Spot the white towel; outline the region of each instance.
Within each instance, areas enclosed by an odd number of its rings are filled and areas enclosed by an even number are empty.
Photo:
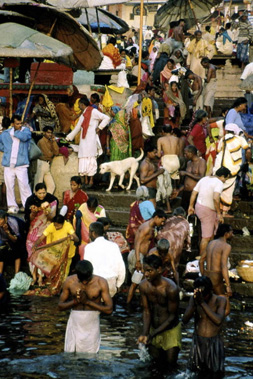
[[[66,329],[64,351],[70,353],[74,352],[91,353],[98,353],[100,346],[100,312],[96,311],[84,311],[72,310],[70,314]]]

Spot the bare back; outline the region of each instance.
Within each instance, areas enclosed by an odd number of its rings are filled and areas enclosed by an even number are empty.
[[[157,142],[158,154],[160,157],[162,151],[164,155],[179,155],[180,151],[180,149],[179,138],[175,136],[168,134],[167,135],[159,138]]]
[[[199,178],[194,179],[191,177],[186,175],[185,177],[184,186],[185,191],[192,191],[200,178],[204,177],[206,169],[206,161],[202,158],[198,158],[197,160],[193,161],[189,161],[187,164],[186,172],[195,176]]]
[[[231,248],[229,244],[225,242],[218,239],[219,240],[214,240],[209,243],[207,248],[206,257],[206,269],[210,271],[214,271],[217,272],[222,271],[222,262],[223,254],[227,252],[228,248],[230,252]]]
[[[149,220],[145,222],[138,228],[138,229],[135,236],[135,250],[137,250],[145,256],[148,252],[153,241],[154,237],[154,230],[150,225],[150,220]]]

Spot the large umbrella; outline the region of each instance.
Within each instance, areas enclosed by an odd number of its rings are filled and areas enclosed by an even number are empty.
[[[5,23],[0,25],[0,33],[1,37],[0,42],[0,57],[5,58],[46,58],[65,62],[67,57],[73,54],[73,52],[71,48],[63,43],[30,28],[16,23]],[[10,117],[12,114],[12,68],[10,68]],[[30,95],[34,84],[37,72],[36,72],[29,91],[27,104],[28,104]]]
[[[20,14],[16,12],[4,10],[0,10],[0,24],[8,22],[15,22],[27,25],[30,24],[30,26],[33,26],[35,20],[22,14]]]
[[[86,29],[70,15],[64,12],[60,11],[53,7],[34,3],[14,4],[5,2],[4,9],[15,11],[25,15],[34,19],[37,30],[54,38],[70,46],[73,51],[74,63],[75,69],[94,70],[98,68],[102,60],[102,56],[96,42]]]
[[[92,32],[97,33],[100,31],[101,33],[108,34],[118,33],[122,34],[129,30],[129,27],[127,23],[118,17],[107,11],[103,9],[99,8],[95,9],[96,8],[87,8],[79,11],[76,18],[75,13],[71,13],[76,19],[80,23],[87,28],[91,28]]]
[[[83,8],[90,8],[99,6],[103,6],[115,4],[120,4],[125,3],[131,1],[129,0],[47,0],[47,3],[55,6],[62,9]]]
[[[163,6],[159,8],[155,17],[154,25],[156,29],[165,30],[169,29],[170,22],[179,20],[180,19],[188,19],[188,26],[191,26],[199,20],[208,15],[213,7],[220,4],[220,0],[168,0]]]

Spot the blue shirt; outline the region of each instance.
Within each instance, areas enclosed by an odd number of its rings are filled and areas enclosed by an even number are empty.
[[[240,114],[233,108],[232,110],[231,108],[227,114],[225,121],[226,121],[226,125],[230,123],[234,123],[235,124],[244,131],[246,131],[246,130],[242,121]]]

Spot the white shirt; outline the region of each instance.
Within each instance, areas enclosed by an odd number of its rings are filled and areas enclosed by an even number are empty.
[[[214,202],[213,197],[215,192],[221,194],[221,193],[223,189],[223,183],[219,178],[215,177],[206,176],[198,181],[198,182],[194,188],[195,189],[193,190],[198,192],[197,203],[198,203],[203,206],[207,207],[213,210],[215,210]]]
[[[83,113],[80,117],[78,122],[73,131],[67,135],[66,140],[71,141],[77,135],[80,130],[81,132],[80,141],[78,154],[78,158],[95,157],[98,155],[98,140],[96,130],[97,126],[101,130],[109,123],[110,117],[102,113],[95,109],[92,110],[89,126],[85,138],[82,138],[82,124],[84,119],[83,115],[87,108],[86,108]]]
[[[250,63],[245,67],[243,72],[240,78],[242,80],[244,80],[249,76],[253,74],[253,62]]]
[[[108,282],[111,297],[116,293],[118,288],[123,284],[125,277],[125,265],[119,248],[117,244],[113,242],[107,240],[103,237],[97,237],[96,240],[86,245],[85,249],[84,258],[92,263],[93,267],[93,274],[98,275],[106,279]]]

